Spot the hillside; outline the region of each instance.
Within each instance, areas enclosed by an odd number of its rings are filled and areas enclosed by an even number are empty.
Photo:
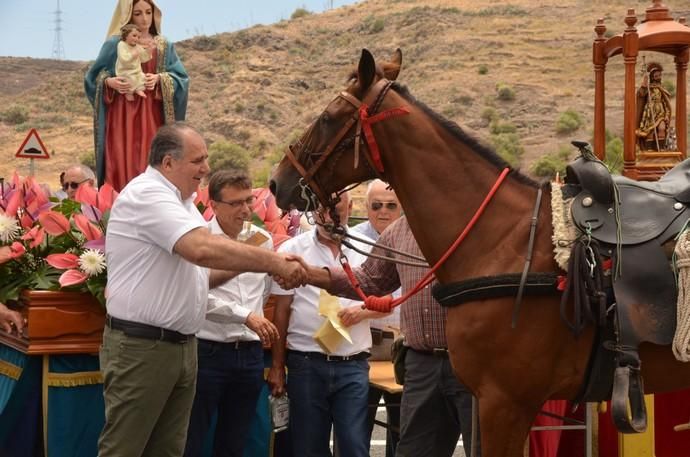
[[[485,113],[492,108],[504,122],[513,124],[524,150],[521,162],[524,171],[539,157],[569,143],[572,138],[590,139],[593,113],[593,77],[591,50],[596,19],[604,17],[609,33],[621,33],[627,8],[635,8],[640,19],[650,2],[629,0],[510,0],[498,3],[491,0],[368,0],[350,6],[235,32],[199,37],[177,43],[177,49],[192,79],[187,120],[201,129],[210,143],[223,140],[240,144],[250,152],[254,174],[263,178],[280,154],[280,146],[301,132],[343,85],[348,72],[357,61],[361,47],[367,47],[379,58],[387,57],[399,46],[403,52],[403,67],[399,79],[418,99],[488,142],[491,134]],[[91,108],[83,92],[82,77],[89,63],[0,57],[0,114],[15,104],[29,109],[29,120],[23,124],[0,123],[0,176],[7,176],[18,166],[24,173],[28,164],[13,157],[29,128],[36,127],[53,157],[38,164],[38,178],[54,185],[60,170],[84,154],[93,152]],[[621,131],[623,59],[612,59],[607,70],[607,127],[620,136]],[[561,112],[569,109],[578,112],[586,122],[577,132],[560,137],[554,127]],[[667,1],[674,17],[690,15],[688,2]],[[514,101],[497,100],[496,84],[505,84],[515,92]]]

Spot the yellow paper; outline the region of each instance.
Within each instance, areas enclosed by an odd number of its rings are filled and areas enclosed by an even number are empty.
[[[337,314],[341,308],[340,303],[338,298],[329,294],[329,293],[321,289],[319,301],[319,314],[327,318],[313,336],[315,340],[326,353],[330,354],[336,351],[341,344],[345,340],[352,343],[351,337],[347,328],[343,326]]]
[[[255,247],[261,246],[264,242],[268,240],[268,236],[267,238],[263,233],[257,231],[244,241],[244,243],[253,246],[257,246]]]

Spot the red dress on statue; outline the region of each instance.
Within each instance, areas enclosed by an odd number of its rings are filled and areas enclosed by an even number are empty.
[[[163,103],[159,83],[153,91],[146,90],[147,99],[134,94],[134,101],[127,101],[124,95],[117,92],[108,87],[105,91],[104,101],[107,106],[105,141],[105,182],[111,184],[119,193],[127,183],[146,169],[151,142],[158,128],[164,124],[163,111]],[[152,59],[142,64],[144,73],[156,73],[157,49],[152,51]]]

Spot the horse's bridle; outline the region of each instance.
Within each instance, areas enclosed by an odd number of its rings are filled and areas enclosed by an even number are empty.
[[[344,149],[338,147],[351,129],[355,126],[354,141],[354,168],[358,168],[360,144],[363,130],[367,146],[364,156],[377,177],[381,178],[383,173],[383,166],[378,148],[371,130],[371,124],[392,116],[410,113],[406,108],[396,108],[371,116],[377,112],[393,82],[383,78],[370,87],[361,100],[346,91],[339,93],[335,100],[341,98],[356,108],[352,115],[333,138],[324,151],[308,170],[300,163],[296,156],[303,152],[304,146],[301,140],[287,148],[286,155],[291,163],[301,176],[299,184],[302,189],[302,198],[306,199],[309,210],[309,205],[316,206],[315,197],[326,208],[333,208],[339,199],[339,195],[347,190],[342,190],[333,196],[326,194],[316,180],[315,175],[328,158],[336,151],[342,152]],[[372,100],[371,105],[366,102]],[[297,150],[297,155],[293,149]]]

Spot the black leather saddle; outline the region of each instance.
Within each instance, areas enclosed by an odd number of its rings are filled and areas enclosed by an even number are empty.
[[[573,142],[580,149],[581,155],[567,167],[564,192],[564,196],[574,198],[571,208],[572,219],[582,233],[583,239],[592,238],[600,243],[603,255],[612,259],[614,264],[612,283],[615,305],[616,356],[612,400],[612,417],[621,432],[639,432],[647,428],[638,347],[641,342],[650,342],[661,345],[671,345],[675,331],[677,291],[674,274],[662,244],[676,236],[690,218],[690,161],[681,162],[657,182],[639,182],[620,176],[612,176],[604,164],[595,157],[587,143]]]

